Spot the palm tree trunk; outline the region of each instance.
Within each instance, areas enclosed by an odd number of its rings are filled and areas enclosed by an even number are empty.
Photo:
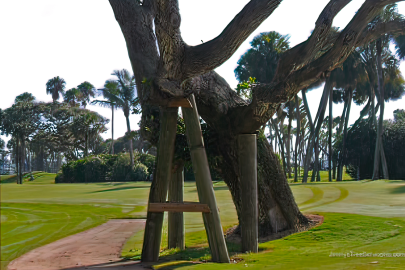
[[[17,184],[19,184],[19,174],[20,170],[19,165],[19,158],[20,152],[19,141],[19,137],[17,134],[16,139],[16,145],[15,156],[16,154],[15,159],[15,163],[17,178]]]
[[[301,128],[300,123],[301,118],[300,115],[299,104],[298,95],[295,96],[295,101],[297,117],[297,129],[296,136],[295,153],[294,172],[294,182],[298,182],[298,153],[300,142],[300,132]]]
[[[332,147],[333,125],[333,87],[330,88],[329,99],[329,122],[328,129],[329,133],[328,142],[329,149],[328,162],[328,166],[329,182],[332,182],[332,155],[333,151]]]
[[[280,133],[278,129],[277,123],[272,119],[271,118],[272,125],[273,123],[273,128],[274,128],[276,133],[279,140],[279,145],[281,149],[281,154],[284,172],[286,175],[286,165],[284,153],[284,146],[283,141],[281,137]]]
[[[287,164],[288,178],[291,178],[291,146],[291,136],[292,118],[292,113],[293,109],[291,109],[291,103],[290,101],[289,112],[289,119],[287,133],[286,145],[287,151]]]
[[[342,181],[343,177],[343,164],[345,159],[346,153],[346,144],[348,128],[348,125],[350,113],[352,100],[353,94],[353,90],[350,86],[349,91],[349,96],[347,102],[347,110],[345,120],[344,130],[343,141],[342,149],[340,159],[340,165],[338,173],[338,177],[337,181]]]
[[[337,135],[340,135],[343,129],[344,121],[346,117],[348,103],[345,100],[344,104],[344,108],[342,114],[337,132]],[[337,176],[335,175],[334,179],[339,179],[340,177],[340,168],[341,164],[340,161],[342,153],[342,151],[340,151],[338,155],[338,159],[336,163],[337,163],[337,169],[335,164],[334,166],[334,172],[336,175],[336,169],[337,171]]]
[[[376,129],[376,134],[377,133],[378,125],[377,121],[376,116],[377,111],[380,105],[380,103],[377,104],[377,107],[375,107],[375,100],[374,102],[375,97],[375,93],[373,88],[371,88],[371,97],[372,95],[371,102],[371,113],[372,123]],[[382,147],[380,150],[380,157],[383,163],[386,163],[384,148]]]
[[[308,144],[306,149],[306,153],[304,161],[304,173],[303,177],[302,182],[305,183],[307,182],[310,157],[312,157],[312,153],[310,153],[309,148],[310,143],[313,132],[313,124],[311,115],[308,104],[306,96],[306,89],[303,89],[302,91],[302,95],[304,103],[304,107],[306,112],[310,127],[311,132],[310,133],[308,140]]]
[[[323,94],[319,108],[317,113],[318,119],[316,119],[317,125],[315,131],[312,121],[306,97],[303,92],[304,106],[307,112],[311,129],[311,133],[309,141],[308,140],[307,156],[305,160],[304,175],[303,182],[307,182],[308,170],[314,147],[318,145],[316,143],[319,139],[319,132],[321,128],[327,104],[330,91],[329,89],[333,86],[329,79],[327,79],[324,88]],[[318,166],[317,165],[317,159],[315,155],[315,157],[313,175],[312,180],[314,180],[314,175],[317,171]],[[319,154],[316,149],[315,154],[316,155]]]
[[[130,149],[129,150],[130,154],[131,166],[132,167],[134,166],[134,162],[133,149],[132,137],[130,137],[129,141],[129,145]],[[129,116],[129,115],[126,114],[125,116],[126,118],[127,130],[129,136],[131,131],[130,127]]]
[[[24,165],[25,163],[25,143],[24,136],[21,136],[20,151],[20,171],[19,178],[20,184],[23,184],[23,175],[25,167]]]
[[[113,104],[111,105],[112,111],[112,121],[111,132],[112,136],[111,149],[111,153],[113,156],[114,152],[114,106]]]
[[[382,68],[382,50],[381,39],[379,39],[376,44],[377,50],[377,66],[378,82],[378,86],[380,97],[380,116],[378,125],[377,130],[376,143],[374,159],[374,166],[373,175],[372,179],[374,180],[379,179],[379,175],[380,157],[383,155],[385,156],[381,158],[382,163],[384,178],[389,179],[387,164],[386,165],[385,155],[383,152],[382,135],[383,137],[383,130],[384,104],[384,86]]]

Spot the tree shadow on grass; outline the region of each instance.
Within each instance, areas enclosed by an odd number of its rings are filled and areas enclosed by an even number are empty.
[[[209,262],[211,261],[211,255],[210,250],[208,246],[200,247],[187,248],[183,250],[176,249],[168,250],[162,254],[159,258],[159,264],[153,266],[158,269],[170,270],[202,263]],[[242,245],[229,242],[226,243],[230,257],[240,254],[241,246]]]
[[[401,194],[405,193],[405,185],[402,185],[398,187],[392,189],[391,192],[393,194]]]
[[[89,192],[87,193],[99,193],[103,192],[116,191],[132,189],[148,189],[151,187],[142,187],[136,186],[134,187],[121,187],[108,189],[100,190]]]
[[[213,186],[214,191],[227,190],[228,190],[230,189],[226,186],[217,186],[219,187]],[[187,192],[191,193],[196,193],[197,191],[197,189],[192,189]]]

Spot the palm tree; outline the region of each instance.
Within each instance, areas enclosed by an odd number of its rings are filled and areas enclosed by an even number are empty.
[[[66,91],[63,96],[64,100],[64,102],[68,104],[69,106],[74,107],[78,104],[78,102],[79,90],[77,88],[73,88]]]
[[[374,180],[379,179],[379,175],[380,157],[382,156],[383,173],[385,179],[389,179],[388,167],[385,160],[385,156],[382,142],[383,128],[383,119],[385,103],[384,85],[383,70],[383,61],[382,59],[383,51],[389,51],[389,41],[392,40],[396,45],[397,52],[398,56],[402,58],[405,54],[405,50],[404,37],[395,38],[389,35],[385,35],[376,41],[377,61],[377,74],[378,90],[380,98],[380,115],[379,122],[377,128],[377,133],[375,150],[374,159],[374,167],[372,179]],[[398,13],[397,4],[392,4],[385,7],[381,14],[371,23],[384,22],[393,21],[399,19],[403,19],[402,15]]]
[[[248,81],[250,77],[255,77],[258,82],[265,83],[271,82],[275,74],[280,57],[282,53],[289,49],[289,36],[285,36],[273,31],[271,32],[265,32],[258,35],[250,42],[252,48],[242,55],[238,62],[238,67],[234,70],[236,78],[239,82]]]
[[[77,91],[78,91],[77,95],[78,101],[80,101],[82,106],[85,108],[86,108],[87,104],[90,100],[90,97],[95,97],[95,95],[96,91],[94,86],[90,83],[86,81],[77,86]]]
[[[55,103],[59,98],[60,94],[64,95],[64,91],[66,83],[64,79],[58,76],[48,80],[48,82],[46,84],[46,93],[52,95],[53,102]]]
[[[133,105],[135,99],[135,91],[136,87],[134,77],[130,74],[128,70],[125,69],[121,70],[114,70],[112,74],[118,77],[114,80],[107,80],[102,91],[104,96],[108,102],[112,102],[116,108],[121,108],[123,111],[126,119],[128,140],[130,149],[129,149],[131,161],[131,166],[134,166],[133,147],[129,117],[130,111]]]
[[[112,112],[111,131],[112,140],[111,141],[111,154],[114,154],[114,110],[116,109],[116,105],[114,101],[112,100],[115,100],[115,95],[113,94],[116,90],[116,88],[111,88],[114,84],[107,84],[106,83],[105,88],[101,89],[100,90],[105,100],[96,100],[92,101],[92,104],[97,104],[101,106],[111,108]]]

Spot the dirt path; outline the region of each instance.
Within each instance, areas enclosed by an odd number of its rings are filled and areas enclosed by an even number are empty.
[[[14,260],[8,266],[8,270],[46,270],[69,269],[81,270],[82,269],[101,269],[105,270],[126,269],[144,269],[139,262],[122,262],[119,257],[122,247],[127,239],[136,232],[144,228],[145,220],[125,219],[113,219],[99,226],[88,230],[59,240],[39,248],[33,250]]]

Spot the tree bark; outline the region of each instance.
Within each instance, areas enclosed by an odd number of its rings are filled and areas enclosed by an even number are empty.
[[[229,24],[219,36],[212,40],[197,46],[188,46],[182,39],[180,32],[181,17],[177,1],[151,1],[109,0],[124,35],[135,77],[142,106],[142,127],[149,123],[148,112],[153,111],[153,106],[165,104],[173,97],[185,97],[194,92],[202,102],[198,102],[198,109],[202,117],[212,129],[216,131],[224,143],[218,146],[222,153],[224,171],[229,173],[225,177],[235,202],[238,214],[240,214],[239,191],[240,187],[236,153],[237,149],[236,138],[238,134],[253,133],[269,120],[281,104],[291,99],[301,90],[322,78],[330,71],[339,66],[355,48],[374,39],[385,30],[378,25],[375,29],[367,28],[368,23],[388,4],[398,2],[391,0],[366,0],[349,24],[340,33],[331,34],[332,19],[351,1],[345,0],[331,0],[319,17],[313,32],[308,40],[291,49],[279,63],[275,77],[271,83],[253,85],[253,99],[250,103],[239,98],[230,87],[223,87],[227,83],[212,71],[226,61],[252,32],[278,7],[281,1],[277,0],[251,0]],[[261,204],[270,204],[271,199],[278,203],[266,208],[283,213],[289,227],[301,222],[300,213],[294,202],[291,191],[285,193],[279,188],[289,186],[278,162],[270,149],[265,151],[263,161],[267,159],[270,163],[264,166],[268,171],[261,173],[270,177],[264,180],[262,187],[259,168],[259,191],[263,189],[264,194],[258,196]],[[389,31],[397,33],[404,31],[403,25],[390,25]],[[269,222],[272,214],[260,211]]]

